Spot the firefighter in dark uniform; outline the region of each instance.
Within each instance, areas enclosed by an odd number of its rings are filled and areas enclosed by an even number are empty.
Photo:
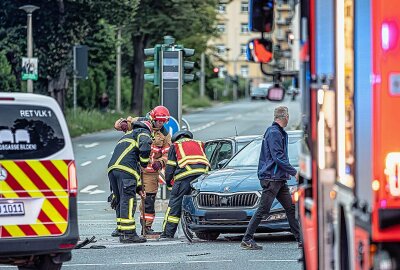
[[[165,179],[168,187],[172,187],[172,189],[168,206],[164,219],[163,226],[163,231],[160,238],[173,238],[177,228],[180,219],[183,196],[191,193],[190,182],[211,169],[210,168],[209,162],[205,154],[204,147],[204,143],[193,139],[193,134],[189,131],[179,131],[172,136],[172,144],[168,153],[168,159],[165,172]],[[172,180],[174,180],[174,184],[172,185]]]
[[[138,121],[133,124],[132,130],[126,133],[118,142],[115,148],[111,159],[108,165],[108,175],[111,187],[117,203],[116,207],[117,227],[120,232],[119,239],[121,243],[137,243],[146,242],[146,238],[139,237],[136,232],[136,226],[134,216],[134,210],[136,206],[135,198],[137,193],[145,199],[145,194],[142,190],[142,185],[140,176],[141,170],[148,165],[152,142],[151,135],[152,127],[148,121]]]

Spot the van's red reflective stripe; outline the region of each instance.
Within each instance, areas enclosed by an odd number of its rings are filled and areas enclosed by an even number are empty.
[[[17,197],[31,197],[29,193],[25,191],[23,187],[19,184],[15,178],[9,173],[7,177],[6,183],[10,186],[13,191],[19,196]],[[6,195],[5,197],[7,197]]]
[[[58,183],[65,189],[67,189],[67,179],[62,174],[54,165],[51,161],[41,161],[41,162],[46,169],[50,172]],[[66,169],[67,171],[67,168]]]
[[[18,225],[19,228],[23,231],[25,235],[30,236],[37,236],[37,233],[34,231],[30,225]]]
[[[52,220],[45,214],[43,210],[42,209],[39,213],[38,219],[40,220],[45,227],[49,230],[51,234],[61,234],[61,232],[56,225],[54,225]]]
[[[2,238],[7,237],[11,237],[11,235],[3,225],[2,230],[1,238],[2,236]]]
[[[48,198],[47,198],[54,207],[64,219],[66,219],[68,211],[65,207],[57,197],[55,193],[51,191],[51,187],[48,186],[40,176],[36,174],[36,173],[27,163],[22,161],[18,163],[19,166],[31,180],[39,189],[40,190],[46,190],[50,193],[53,198],[52,199]]]

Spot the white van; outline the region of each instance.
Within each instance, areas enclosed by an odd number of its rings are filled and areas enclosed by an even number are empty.
[[[16,265],[21,269],[60,269],[63,262],[71,260],[71,251],[78,242],[77,201],[77,186],[76,171],[71,140],[64,116],[57,102],[52,98],[40,95],[23,93],[0,93],[0,264],[9,264]]]

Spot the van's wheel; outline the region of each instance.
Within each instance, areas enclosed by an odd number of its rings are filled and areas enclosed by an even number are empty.
[[[214,232],[195,232],[196,236],[200,239],[210,241],[216,240],[219,237],[220,233]]]

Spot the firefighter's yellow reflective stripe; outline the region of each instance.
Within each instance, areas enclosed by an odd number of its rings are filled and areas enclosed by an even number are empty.
[[[181,143],[176,144],[178,145],[178,149],[181,155],[182,159],[185,159],[186,155],[183,149],[183,147]]]
[[[167,163],[167,165],[176,166],[177,165],[176,161],[170,160],[168,160]]]
[[[121,225],[118,224],[117,226],[117,230],[121,230]]]
[[[123,139],[119,141],[118,140],[118,144],[125,142],[127,142],[131,144],[132,145],[137,146],[137,142],[133,139],[129,138],[125,138]]]
[[[186,165],[185,168],[187,171],[192,170],[192,168],[188,165]]]
[[[43,235],[51,235],[51,233],[43,224],[42,225],[40,220],[36,220],[36,224],[30,224],[32,229],[33,229],[38,236]]]
[[[128,218],[129,220],[133,220],[133,218],[132,214],[133,210],[134,198],[130,198],[129,201],[128,214]]]
[[[128,226],[120,225],[120,230],[122,231],[131,230],[135,230],[136,228],[136,226],[134,225]]]
[[[42,179],[45,179],[46,183],[46,184],[50,189],[58,198],[63,197],[68,197],[66,190],[64,190],[57,180],[49,172],[43,165],[40,161],[30,161],[26,163],[31,167],[31,168],[37,175],[41,176]],[[61,203],[65,206],[66,209],[68,209],[68,201],[66,200],[61,200],[60,198]]]
[[[148,163],[150,159],[151,158],[144,158],[140,156],[139,155],[140,162],[144,163]]]
[[[186,162],[196,160],[201,160],[205,162],[205,163],[209,163],[207,157],[202,155],[191,155],[189,156],[188,156],[179,160],[178,164],[180,165],[184,163],[188,163]]]
[[[54,160],[50,162],[58,169],[58,170],[63,176],[67,182],[68,176],[68,165],[62,160]]]
[[[175,181],[176,181],[185,177],[193,174],[204,173],[208,171],[208,168],[202,169],[204,168],[199,168],[197,169],[191,169],[193,170],[183,172],[178,174],[174,176]]]
[[[180,169],[181,168],[183,168],[189,164],[202,164],[208,166],[210,166],[208,162],[208,160],[200,159],[191,159],[187,160],[183,163],[179,164]]]
[[[5,226],[7,230],[13,238],[14,237],[21,237],[25,236],[25,234],[21,229],[19,226],[15,225],[8,225],[6,226]]]
[[[1,164],[7,171],[11,173],[15,179],[28,194],[32,197],[45,197],[35,184],[31,180],[14,162],[5,162]],[[66,223],[66,220],[62,217],[54,206],[45,198],[42,207],[43,212],[51,219],[62,233],[64,233],[66,228],[60,223]]]
[[[121,219],[122,218],[116,218],[117,223],[119,223]]]
[[[139,180],[140,178],[139,174],[134,170],[133,169],[123,165],[113,165],[108,168],[108,172],[109,172],[113,169],[117,169],[125,171],[135,176],[136,180]]]
[[[180,219],[179,217],[172,216],[168,216],[168,217],[167,221],[171,223],[175,223],[178,224]]]
[[[121,161],[135,146],[135,144],[131,143],[122,153],[116,161],[114,165],[119,165]]]
[[[162,230],[165,231],[165,229],[167,221],[169,214],[169,213],[171,209],[172,208],[168,207],[164,217],[163,225],[162,226]]]
[[[135,224],[135,220],[132,218],[121,218],[120,220],[120,224]]]

